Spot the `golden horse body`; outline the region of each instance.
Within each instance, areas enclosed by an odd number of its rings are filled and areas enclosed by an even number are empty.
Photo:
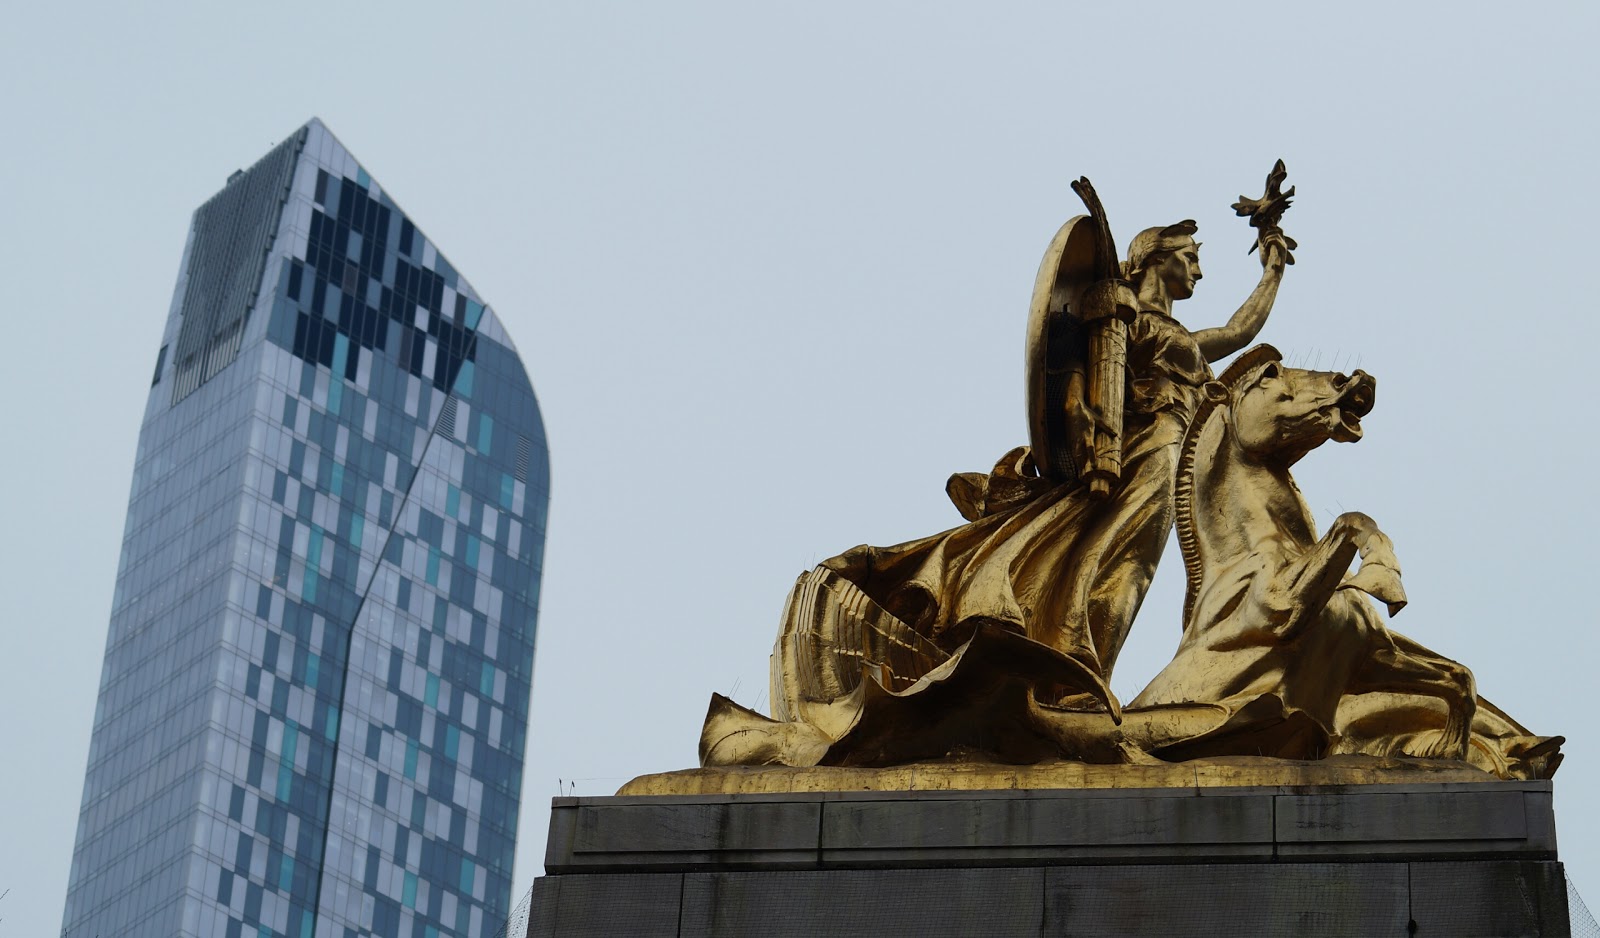
[[[1233,363],[1189,428],[1180,462],[1176,498],[1177,528],[1188,577],[1183,639],[1172,661],[1129,706],[1129,710],[1198,702],[1222,705],[1231,715],[1225,723],[1193,737],[1174,739],[1152,749],[1165,759],[1261,753],[1289,758],[1318,758],[1332,754],[1398,755],[1465,760],[1502,777],[1548,777],[1559,763],[1561,738],[1536,737],[1477,695],[1469,669],[1387,628],[1364,592],[1381,600],[1393,616],[1406,602],[1391,542],[1368,516],[1355,511],[1341,514],[1321,538],[1289,470],[1299,458],[1329,439],[1348,442],[1361,438],[1360,420],[1372,407],[1376,383],[1361,371],[1352,376],[1283,367],[1276,349],[1258,345]],[[1362,566],[1353,577],[1346,572],[1359,554]]]

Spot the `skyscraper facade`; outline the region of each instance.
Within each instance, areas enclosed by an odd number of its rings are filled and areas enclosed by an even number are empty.
[[[195,211],[157,360],[140,436],[64,917],[64,936],[200,936],[220,938],[484,935],[497,928],[509,908],[548,495],[548,454],[536,398],[514,347],[491,309],[318,120],[311,121]]]

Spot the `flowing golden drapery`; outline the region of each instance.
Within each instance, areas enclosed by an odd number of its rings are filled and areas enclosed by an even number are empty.
[[[1201,387],[1211,374],[1187,329],[1168,317],[1146,312],[1130,329],[1130,371],[1122,479],[1107,498],[1095,498],[1078,482],[1053,486],[1017,474],[1018,450],[1006,455],[981,487],[1006,489],[995,508],[969,523],[932,536],[889,547],[858,546],[820,564],[841,575],[921,635],[949,649],[965,641],[981,622],[1003,622],[1030,638],[1078,660],[1107,681],[1157,567],[1173,521],[1172,488],[1180,443]]]

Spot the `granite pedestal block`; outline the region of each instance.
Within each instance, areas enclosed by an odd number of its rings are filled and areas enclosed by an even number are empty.
[[[1072,790],[871,792],[562,798],[554,800],[545,876],[536,881],[529,936],[894,936],[898,935],[1133,936],[1568,936],[1565,878],[1558,860],[1549,782],[1489,782],[1413,785]]]

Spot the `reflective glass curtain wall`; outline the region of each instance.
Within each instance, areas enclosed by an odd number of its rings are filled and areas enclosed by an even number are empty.
[[[491,310],[320,123],[313,120],[196,211],[162,342],[140,438],[62,933],[71,936],[473,936],[490,933],[508,912],[549,486],[547,449],[536,399],[514,347]]]

